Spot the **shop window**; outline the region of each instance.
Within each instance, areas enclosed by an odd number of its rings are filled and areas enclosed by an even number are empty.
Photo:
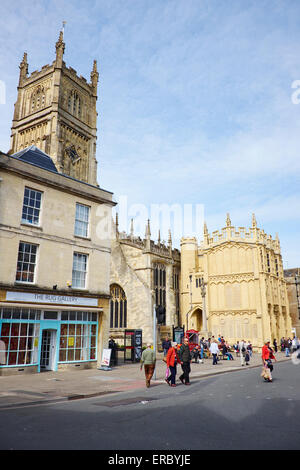
[[[84,361],[94,359],[96,359],[96,339],[97,325],[65,323],[61,325],[60,347],[59,354],[59,362],[65,362]]]
[[[16,365],[26,365],[35,364],[37,360],[37,356],[39,332],[39,325],[27,323],[3,323],[1,327],[0,338],[2,354],[1,366],[7,365],[11,366]]]

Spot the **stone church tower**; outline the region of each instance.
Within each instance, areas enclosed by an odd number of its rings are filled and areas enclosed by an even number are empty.
[[[27,53],[26,52],[20,65],[20,70],[17,99],[15,106],[11,134],[11,148],[8,154],[14,154],[30,146],[34,145],[49,155],[53,160],[58,171],[74,178],[97,186],[96,137],[97,129],[96,130],[97,113],[96,109],[98,74],[96,61],[94,61],[89,83],[83,76],[79,77],[74,69],[66,66],[63,57],[65,46],[63,32],[61,30],[56,46],[56,57],[52,64],[43,66],[40,71],[35,71],[28,75]]]

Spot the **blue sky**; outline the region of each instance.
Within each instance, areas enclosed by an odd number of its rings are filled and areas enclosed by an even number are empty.
[[[0,31],[0,80],[6,85],[6,104],[0,104],[0,150],[9,150],[10,131],[20,63],[24,51],[28,52],[29,73],[55,60],[55,44],[63,20],[67,21],[65,32],[66,49],[64,60],[89,80],[93,59],[97,59],[100,74],[98,108],[98,138],[97,155],[99,171],[98,179],[101,187],[114,192],[116,201],[122,196],[128,197],[128,207],[139,204],[149,209],[154,204],[203,204],[209,232],[224,227],[228,211],[234,226],[250,226],[252,211],[256,214],[258,225],[274,238],[279,234],[285,268],[300,266],[299,232],[300,224],[300,157],[300,104],[292,103],[292,82],[300,79],[299,26],[300,4],[299,0],[206,0],[47,0],[1,0]],[[157,239],[157,232],[152,229],[152,238]]]

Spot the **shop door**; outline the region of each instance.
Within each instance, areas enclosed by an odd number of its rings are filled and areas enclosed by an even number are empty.
[[[55,366],[56,362],[55,363],[56,347],[56,337],[57,331],[53,329],[43,329],[42,332],[41,350],[40,357],[40,370],[43,371],[55,370]]]

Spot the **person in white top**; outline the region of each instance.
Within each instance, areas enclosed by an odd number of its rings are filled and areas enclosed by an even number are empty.
[[[213,357],[213,365],[217,365],[217,360],[218,350],[219,352],[218,344],[216,340],[215,340],[211,343],[210,350],[210,351]]]
[[[243,339],[240,343],[240,350],[241,354],[240,355],[241,361],[241,365],[244,366],[245,364],[246,347],[246,344],[244,340]]]

